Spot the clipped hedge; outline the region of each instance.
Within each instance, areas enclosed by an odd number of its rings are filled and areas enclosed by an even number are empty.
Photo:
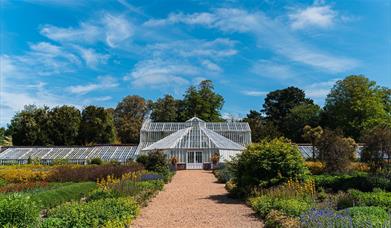
[[[342,212],[344,213],[343,214],[349,215],[352,219],[353,228],[354,227],[388,227],[385,225],[391,226],[391,219],[389,214],[386,210],[385,208],[379,207],[351,207]]]
[[[39,216],[40,210],[36,202],[32,201],[28,196],[24,196],[20,194],[13,194],[6,197],[0,199],[0,226],[5,227],[37,227],[39,223]]]
[[[373,192],[363,192],[356,190],[351,190],[347,191],[349,192],[343,196],[344,197],[339,198],[337,204],[338,208],[345,208],[355,206],[377,206],[387,208],[391,208],[391,192],[385,192],[381,191]]]
[[[136,202],[131,197],[127,197],[123,198],[114,198],[102,199],[85,203],[78,203],[76,202],[64,204],[52,209],[48,213],[48,219],[45,220],[43,226],[48,227],[100,227],[104,226],[109,227],[123,227],[131,223],[132,219],[136,217],[139,212],[139,208]]]
[[[342,191],[346,191],[349,189],[357,189],[361,191],[368,192],[373,191],[374,188],[379,188],[387,191],[391,191],[391,180],[386,178],[382,177],[371,176],[366,173],[359,173],[352,175],[317,175],[313,176],[315,181],[316,187],[318,188],[322,187],[322,188],[331,190],[334,192]]]

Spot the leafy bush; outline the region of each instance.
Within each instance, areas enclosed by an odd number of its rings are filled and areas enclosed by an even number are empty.
[[[96,184],[93,182],[85,182],[83,183],[76,183],[57,188],[39,192],[34,194],[30,194],[31,196],[31,200],[37,202],[41,208],[51,208],[66,202],[74,200],[79,200],[86,195],[91,191],[96,188]]]
[[[87,202],[102,199],[111,198],[115,198],[119,197],[119,194],[114,192],[115,191],[109,190],[104,190],[99,188],[92,191],[87,194]]]
[[[319,141],[317,146],[320,155],[320,159],[325,163],[325,167],[326,171],[333,173],[334,172],[344,172],[348,170],[352,161],[353,161],[355,157],[355,153],[357,146],[356,142],[351,138],[345,138],[339,135],[332,131],[326,129],[323,134],[322,137]]]
[[[353,228],[354,227],[387,227],[383,225],[391,225],[391,220],[390,216],[386,210],[384,208],[380,207],[352,207],[343,211],[342,214],[344,214],[349,215],[352,219]]]
[[[101,158],[93,158],[90,160],[90,164],[101,165],[103,164],[103,162]]]
[[[40,211],[39,208],[35,202],[29,199],[29,197],[23,196],[19,194],[13,194],[9,196],[0,199],[0,226],[5,227],[36,227],[39,222],[39,215]]]
[[[352,220],[350,216],[340,214],[333,210],[329,209],[311,209],[301,215],[300,218],[301,227],[306,228],[320,228],[337,227],[350,228],[352,224],[351,225]]]
[[[265,221],[265,227],[268,228],[268,227],[273,228],[279,227],[284,228],[299,228],[300,226],[300,221],[296,218],[288,216],[282,212],[277,210],[271,210],[269,214],[266,216]]]
[[[325,167],[324,163],[320,162],[308,161],[305,162],[306,167],[310,170],[311,174],[316,175],[322,174],[324,172],[325,168]]]
[[[379,192],[363,192],[356,190],[349,190],[345,197],[339,199],[338,204],[338,208],[343,208],[355,206],[377,206],[387,208],[391,208],[391,193],[389,192],[377,191]]]
[[[311,204],[310,203],[303,200],[295,199],[287,199],[273,198],[269,196],[265,195],[262,195],[262,196],[250,199],[250,204],[253,208],[261,217],[266,217],[274,208],[274,210],[278,210],[290,216],[298,216],[300,215],[311,208]]]
[[[7,181],[3,180],[5,179],[0,179],[0,188],[6,186],[7,185]]]
[[[278,138],[270,141],[264,140],[257,144],[250,144],[245,151],[237,156],[230,164],[232,167],[238,188],[245,193],[250,191],[252,188],[257,187],[265,188],[277,185],[286,181],[291,178],[294,179],[302,180],[308,172],[308,169],[305,167],[303,158],[297,146],[292,144],[289,140],[282,138]]]
[[[76,182],[91,181],[95,181],[98,179],[106,178],[109,174],[115,177],[121,177],[123,174],[131,172],[138,171],[143,169],[143,167],[135,163],[134,164],[124,165],[114,165],[110,164],[102,165],[77,166],[68,166],[70,165],[56,167],[53,171],[52,176],[51,174],[48,181],[61,182]]]
[[[51,223],[53,227],[95,227],[110,226],[123,227],[129,224],[134,217],[138,214],[139,210],[138,206],[131,198],[127,197],[128,198],[112,198],[93,201],[86,203],[78,203],[74,202],[61,205],[49,211],[48,216],[49,221],[44,223]]]
[[[10,183],[22,183],[38,181],[45,181],[50,173],[48,171],[36,170],[27,168],[23,168],[19,169],[20,168],[15,168],[13,169],[0,169],[0,179],[2,179]]]
[[[43,188],[48,186],[48,182],[42,181],[37,181],[39,182],[34,182],[16,183],[11,183],[5,186],[1,187],[0,188],[0,193],[15,192],[19,192],[28,190],[33,189],[39,188]]]
[[[320,188],[321,187],[325,189],[329,189],[334,192],[341,191],[346,191],[349,189],[357,189],[361,191],[367,192],[371,191],[375,188],[379,188],[384,190],[391,191],[391,180],[383,177],[373,176],[369,175],[365,173],[355,173],[357,174],[347,175],[348,174],[342,175],[318,175],[314,176],[316,187]]]
[[[170,165],[166,155],[161,151],[153,151],[155,152],[151,152],[146,155],[142,155],[137,158],[136,161],[144,166],[147,170],[159,173],[163,176],[166,183],[170,181],[173,175],[173,174],[170,170]]]
[[[219,183],[225,183],[234,178],[232,171],[231,169],[230,171],[229,165],[224,165],[217,169],[213,170],[213,172],[217,179]]]

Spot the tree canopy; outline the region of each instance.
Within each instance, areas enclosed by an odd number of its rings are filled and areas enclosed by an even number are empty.
[[[180,102],[170,95],[166,95],[162,98],[158,98],[152,105],[152,108],[151,119],[156,122],[174,122],[178,121],[179,115],[178,111]]]
[[[64,106],[54,108],[49,112],[50,126],[48,130],[53,141],[54,145],[78,145],[79,128],[81,120],[81,114],[79,110],[75,107],[69,106],[64,105]]]

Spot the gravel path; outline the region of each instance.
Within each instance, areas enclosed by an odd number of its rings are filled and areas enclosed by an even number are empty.
[[[224,184],[217,183],[215,177],[210,171],[194,170],[188,170],[184,171],[178,171],[173,178],[172,182],[166,185],[164,190],[157,195],[149,204],[147,207],[141,209],[141,213],[133,222],[132,227],[193,227],[191,228],[206,227],[263,227],[262,222],[254,216],[252,209],[248,207],[240,201],[227,197],[227,193],[224,188]]]

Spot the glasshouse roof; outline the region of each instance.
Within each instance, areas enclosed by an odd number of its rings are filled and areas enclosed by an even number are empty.
[[[224,150],[244,150],[243,146],[205,127],[201,125],[193,125],[193,126],[182,129],[142,149],[144,151],[158,150],[181,149],[201,149],[212,148]]]

